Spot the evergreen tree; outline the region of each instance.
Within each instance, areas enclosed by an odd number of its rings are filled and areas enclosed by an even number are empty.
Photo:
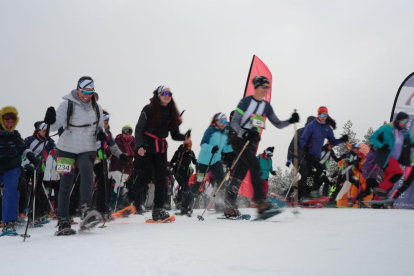
[[[371,126],[368,130],[368,132],[364,135],[364,139],[361,141],[368,146],[371,146],[372,143],[369,140],[369,139],[372,135],[374,132],[373,128]]]

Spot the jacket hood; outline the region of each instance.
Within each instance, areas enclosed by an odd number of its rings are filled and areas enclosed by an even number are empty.
[[[78,96],[77,91],[78,90],[72,90],[71,93],[68,94],[63,97],[64,100],[70,100],[74,102],[79,105],[81,105],[81,102]]]
[[[306,125],[305,126],[312,122],[314,120],[315,120],[316,117],[314,116],[309,116],[307,119]]]
[[[11,106],[5,106],[7,107],[3,107],[0,111],[0,123],[3,129],[6,130],[6,128],[3,121],[2,116],[6,114],[11,113],[15,114],[17,118],[15,124],[11,130],[12,132],[16,128],[19,122],[18,111],[15,107]]]

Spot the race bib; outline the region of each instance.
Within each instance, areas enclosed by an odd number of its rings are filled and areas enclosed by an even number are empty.
[[[197,173],[196,177],[196,181],[199,182],[203,182],[206,174],[204,173]]]
[[[252,126],[257,129],[258,133],[259,132],[263,129],[265,129],[265,118],[262,116],[257,114],[250,116],[250,121]]]
[[[56,171],[63,174],[70,173],[74,167],[75,163],[75,160],[71,158],[60,157],[57,162],[57,166]]]

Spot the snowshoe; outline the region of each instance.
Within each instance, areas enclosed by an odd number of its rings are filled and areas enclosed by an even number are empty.
[[[395,199],[391,198],[385,198],[387,199],[380,200],[376,200],[362,201],[363,203],[376,204],[386,205],[387,204],[391,204],[393,203]]]
[[[236,208],[233,208],[225,210],[224,214],[222,215],[229,219],[230,219],[236,218],[242,216],[241,212]]]
[[[171,216],[163,220],[159,221],[155,221],[151,219],[146,220],[146,223],[167,223],[175,221],[175,216]]]
[[[241,214],[238,216],[230,216],[230,217],[224,214],[222,216],[218,217],[217,218],[217,219],[221,219],[236,220],[250,220],[251,216],[252,215],[246,214]]]
[[[265,202],[263,204],[269,205],[268,206],[268,207],[260,211],[258,217],[252,221],[259,221],[268,219],[283,212],[285,210],[281,208],[276,204],[274,204],[270,202]]]
[[[80,226],[79,233],[80,233],[86,230],[89,230],[93,228],[104,220],[101,213],[95,210],[91,210],[93,211],[89,211],[80,224]]]
[[[310,204],[327,203],[329,202],[329,197],[325,196],[319,196],[321,197],[313,198],[306,198],[302,200],[302,203],[306,204]]]
[[[309,209],[322,208],[324,207],[322,203],[318,203],[316,204],[310,204],[306,206],[299,206],[302,208]]]
[[[167,220],[170,216],[168,212],[167,212],[162,208],[156,208],[158,209],[154,209],[152,213],[152,221],[157,222],[163,221]],[[175,221],[175,216],[174,219]],[[148,223],[148,220],[147,221]]]
[[[58,223],[58,231],[56,231],[54,235],[57,236],[73,235],[77,233],[76,232],[74,229],[71,229],[71,222],[72,218],[59,218]]]
[[[133,205],[131,205],[117,212],[111,214],[111,217],[114,218],[118,218],[127,217],[131,214],[135,214],[136,212],[136,207]]]
[[[4,223],[3,225],[2,234],[1,232],[0,236],[17,236],[18,234],[15,229],[14,227],[14,223],[12,222],[7,222],[9,223]]]

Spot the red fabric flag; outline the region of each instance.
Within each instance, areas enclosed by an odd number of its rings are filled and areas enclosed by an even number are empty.
[[[262,75],[268,78],[271,86],[272,86],[272,75],[266,64],[263,63],[258,57],[254,55],[249,72],[245,89],[244,96],[242,97],[246,97],[254,94],[254,87],[251,82],[254,77]],[[246,197],[253,198],[253,188],[251,182],[250,170],[243,181],[239,190],[239,194]],[[270,89],[265,98],[266,101],[271,102],[271,94],[272,90]]]

